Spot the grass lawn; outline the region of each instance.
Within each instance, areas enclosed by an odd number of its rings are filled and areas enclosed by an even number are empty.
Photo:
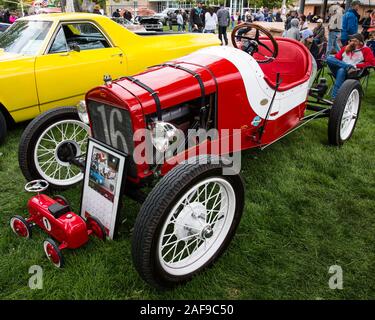
[[[295,132],[262,152],[245,151],[242,158],[243,174],[247,185],[245,211],[237,233],[227,251],[214,267],[194,279],[186,285],[171,291],[159,292],[146,285],[138,275],[132,265],[130,236],[139,205],[128,199],[124,199],[123,219],[118,240],[103,243],[95,239],[82,248],[64,253],[66,265],[64,269],[56,269],[44,256],[42,244],[47,235],[37,228],[33,229],[33,238],[28,241],[15,236],[9,226],[9,218],[15,214],[27,215],[26,203],[30,195],[23,190],[25,181],[18,166],[17,153],[20,136],[25,125],[18,126],[10,131],[7,141],[0,149],[0,299],[288,299],[375,299],[375,149],[374,145],[375,123],[375,77],[372,76],[355,133],[350,141],[341,148],[327,146],[327,119],[318,120]],[[343,290],[331,290],[328,285],[330,265],[340,265],[343,270]],[[28,271],[31,265],[40,265],[44,270],[42,290],[31,290],[28,285],[30,275]],[[79,210],[80,190],[79,186],[61,193],[72,202],[74,210]]]

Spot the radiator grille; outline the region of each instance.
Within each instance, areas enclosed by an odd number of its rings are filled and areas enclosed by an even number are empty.
[[[108,145],[129,155],[128,162],[128,176],[136,177],[137,172],[135,164],[132,157],[134,149],[133,134],[131,119],[128,110],[121,108],[119,108],[94,101],[88,101],[87,108],[90,117],[92,132],[92,136],[96,139]]]

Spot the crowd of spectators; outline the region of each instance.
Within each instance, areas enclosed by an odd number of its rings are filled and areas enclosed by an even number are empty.
[[[335,79],[335,83],[332,92],[332,98],[335,98],[339,89],[346,78],[360,76],[364,69],[368,67],[375,66],[375,10],[367,10],[362,20],[358,12],[361,4],[358,0],[353,0],[349,9],[345,11],[343,6],[338,3],[331,6],[327,13],[327,18],[324,22],[320,16],[315,16],[310,13],[306,16],[293,11],[288,14],[285,23],[284,37],[291,38],[298,41],[302,41],[304,45],[308,48],[321,68],[326,63]],[[314,23],[314,29],[309,28],[309,23]],[[362,25],[362,29],[361,33],[358,32],[360,23]]]

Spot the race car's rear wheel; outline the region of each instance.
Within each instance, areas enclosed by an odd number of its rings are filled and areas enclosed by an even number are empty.
[[[19,164],[23,174],[27,180],[42,179],[46,180],[52,188],[65,188],[74,185],[82,180],[83,174],[79,168],[71,164],[70,160],[75,157],[79,157],[86,153],[87,145],[87,140],[89,133],[89,126],[80,121],[76,108],[72,107],[63,107],[50,110],[42,114],[33,120],[26,128],[22,135],[19,148]]]
[[[359,81],[350,79],[345,81],[339,90],[339,91],[332,107],[329,119],[328,128],[328,133],[329,143],[333,145],[340,146],[346,141],[350,139],[354,131],[358,118],[360,109],[362,89]]]
[[[194,275],[215,262],[230,243],[241,217],[244,203],[244,185],[239,175],[222,175],[222,167],[218,164],[181,164],[169,172],[156,186],[149,195],[143,205],[135,223],[132,244],[132,253],[135,266],[142,278],[154,287],[161,288],[168,288],[191,279]]]

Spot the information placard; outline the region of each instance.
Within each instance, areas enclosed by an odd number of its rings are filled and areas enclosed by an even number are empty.
[[[126,155],[92,138],[89,138],[87,150],[87,154],[81,205],[81,216],[85,218],[92,216],[96,216],[104,226],[108,237],[113,239],[116,227],[117,214],[121,206],[122,185],[126,172]]]

